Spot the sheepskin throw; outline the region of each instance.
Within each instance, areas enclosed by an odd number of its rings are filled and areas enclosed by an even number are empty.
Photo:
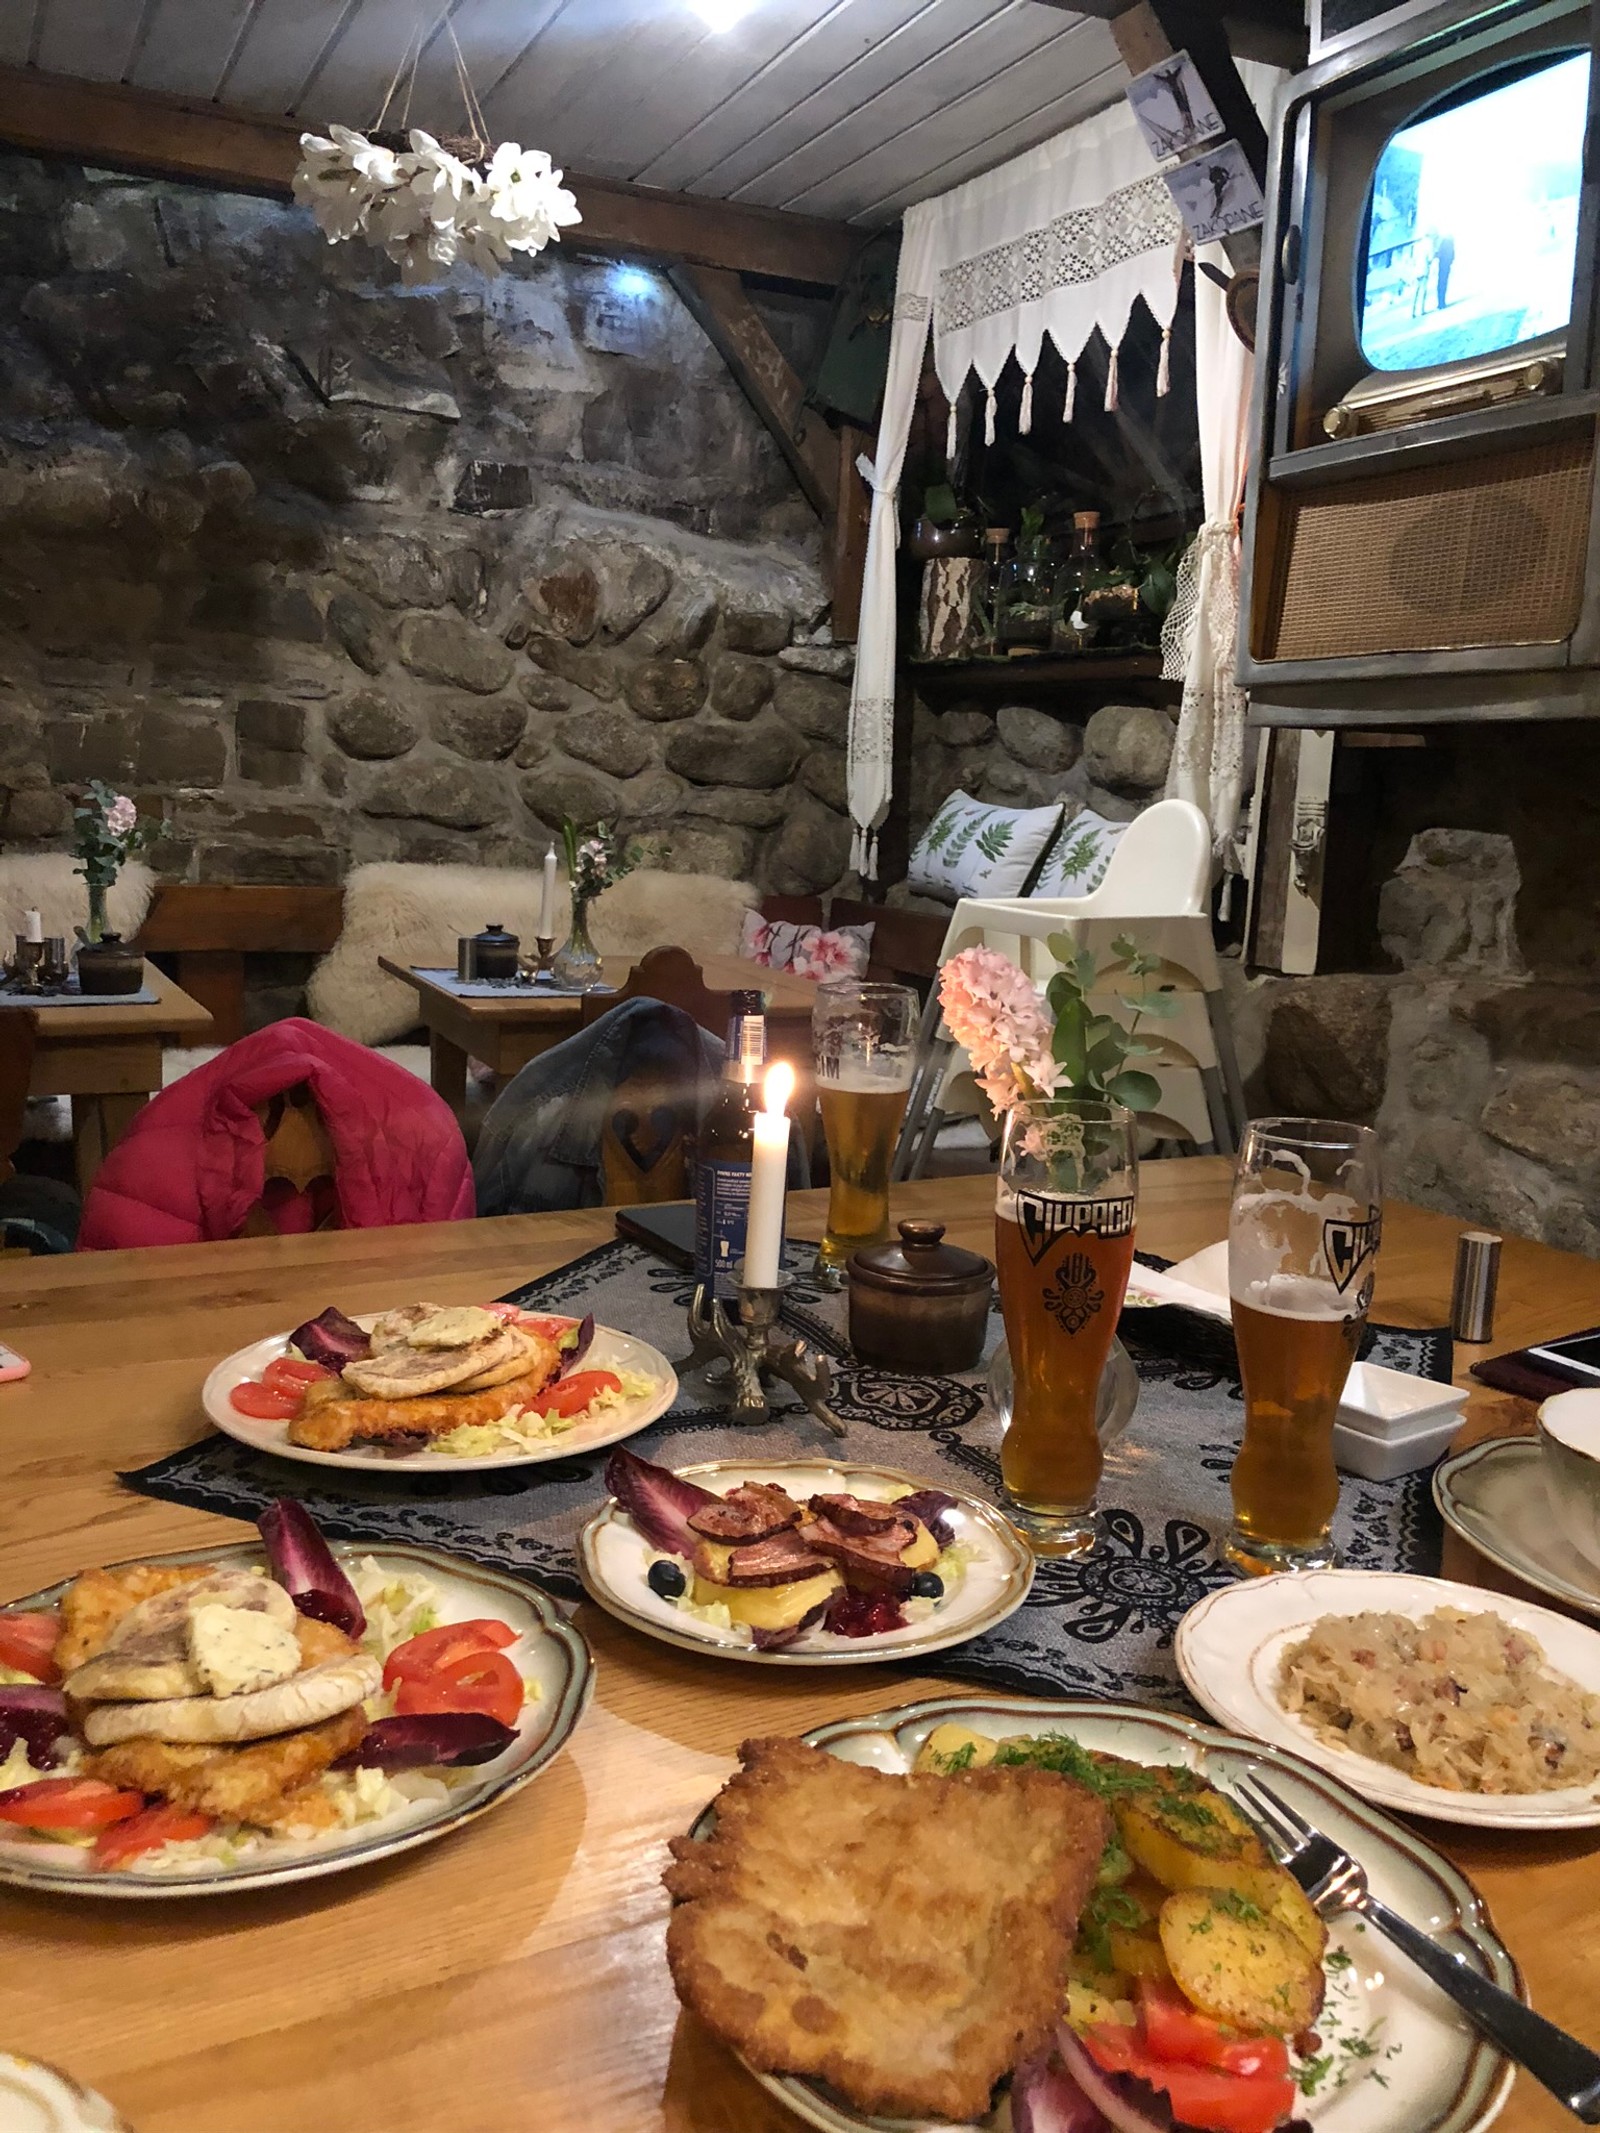
[[[0,854],[0,938],[9,953],[14,936],[23,930],[23,914],[29,907],[40,909],[46,937],[59,936],[73,946],[76,927],[87,924],[88,898],[86,885],[69,853],[45,852]],[[138,861],[129,861],[108,894],[108,927],[126,940],[134,938],[142,924],[154,892],[155,877],[149,867]]]
[[[345,881],[341,938],[312,974],[307,993],[311,1016],[339,1034],[373,1046],[395,1041],[417,1025],[416,993],[378,968],[379,956],[426,966],[454,968],[457,939],[497,920],[530,945],[536,932],[541,889],[540,872],[382,861],[353,868]],[[635,959],[652,946],[676,943],[696,954],[736,952],[743,911],[757,900],[751,885],[642,869],[600,898],[591,916],[593,935],[601,952]],[[559,905],[564,935],[566,903],[563,882]]]

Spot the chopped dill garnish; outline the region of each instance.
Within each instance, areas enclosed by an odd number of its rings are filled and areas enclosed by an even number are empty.
[[[1335,1975],[1353,1968],[1353,1959],[1347,1951],[1336,1948],[1328,1952],[1324,1959],[1324,1967]]]
[[[1332,2053],[1323,2053],[1302,2063],[1293,2076],[1302,2096],[1309,2098],[1315,2095],[1332,2070],[1334,2061]]]
[[[969,1741],[946,1755],[935,1752],[933,1760],[942,1774],[953,1774],[968,1770],[973,1766],[976,1753],[976,1743]]]

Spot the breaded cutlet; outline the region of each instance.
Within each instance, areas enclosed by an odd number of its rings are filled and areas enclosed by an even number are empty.
[[[668,1923],[667,1954],[680,1999],[754,2068],[821,2078],[863,2112],[968,2121],[988,2111],[994,2085],[1049,2037],[1061,2011],[1065,1963],[1110,1830],[1105,1807],[1086,1790],[1052,1772],[1024,1767],[989,1768],[957,1775],[893,1775],[853,1765],[793,1739],[747,1741],[739,1752],[744,1767],[718,1795],[715,1830],[704,1842],[675,1838],[665,1884],[678,1903]]]

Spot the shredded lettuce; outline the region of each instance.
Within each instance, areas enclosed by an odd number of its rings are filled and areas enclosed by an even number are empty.
[[[0,1767],[0,1790],[11,1790],[37,1782],[49,1775],[58,1774],[35,1768],[29,1760],[24,1740],[16,1739]]]
[[[495,1422],[463,1426],[431,1439],[428,1449],[463,1458],[480,1458],[505,1452],[538,1450],[573,1431],[577,1427],[630,1400],[650,1397],[657,1389],[657,1381],[644,1373],[623,1370],[612,1373],[619,1378],[619,1389],[602,1389],[585,1408],[569,1416],[544,1415],[515,1407]]]
[[[345,1566],[367,1618],[367,1630],[362,1640],[363,1648],[382,1661],[399,1644],[438,1625],[439,1588],[423,1574],[389,1572],[369,1555],[353,1565]]]
[[[0,1686],[26,1686],[35,1687],[39,1685],[37,1677],[24,1671],[0,1664]]]

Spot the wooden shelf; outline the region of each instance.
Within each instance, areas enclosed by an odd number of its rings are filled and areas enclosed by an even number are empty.
[[[1175,701],[1182,685],[1161,681],[1161,654],[1153,649],[1085,657],[1022,654],[1008,659],[906,660],[905,669],[918,690],[970,694],[1003,694],[1008,691],[1049,689],[1053,693],[1105,690],[1111,684],[1137,684],[1141,698],[1153,691],[1169,692]]]

